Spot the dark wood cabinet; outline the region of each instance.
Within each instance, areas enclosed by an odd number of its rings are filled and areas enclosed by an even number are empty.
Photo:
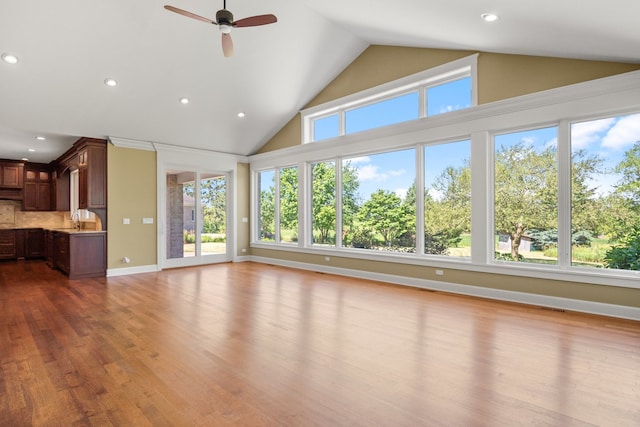
[[[54,267],[58,269],[67,274],[69,274],[70,266],[69,243],[69,234],[62,232],[54,232]]]
[[[24,163],[20,162],[4,161],[0,161],[0,187],[4,188],[19,189],[23,188],[23,175]]]
[[[13,259],[17,258],[16,235],[16,231],[12,229],[10,230],[0,230],[0,259]]]
[[[52,210],[59,211],[70,211],[70,173],[68,171],[64,171],[53,170],[51,180],[51,192],[52,198],[51,202]]]
[[[54,236],[55,232],[52,230],[44,230],[45,252],[45,258],[46,262],[49,267],[54,268],[55,266],[55,253]]]
[[[77,142],[79,182],[79,207],[82,209],[97,209],[106,208],[106,172],[107,163],[106,142],[103,140],[99,140],[88,138],[83,138]]]
[[[25,258],[44,258],[46,253],[46,248],[45,233],[43,229],[26,229],[24,243],[25,241]]]
[[[92,277],[102,277],[106,275],[106,233],[102,232],[85,232],[77,233],[53,232],[53,265],[73,279]]]
[[[25,167],[24,182],[23,209],[26,211],[48,211],[52,209],[51,198],[51,172],[48,165],[27,164]]]

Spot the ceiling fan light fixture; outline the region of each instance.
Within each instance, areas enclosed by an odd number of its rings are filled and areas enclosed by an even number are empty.
[[[483,13],[481,16],[482,19],[487,22],[494,22],[498,20],[499,18],[499,16],[493,13]]]
[[[221,33],[226,34],[230,34],[231,30],[231,26],[229,25],[224,24],[220,24],[219,26]]]

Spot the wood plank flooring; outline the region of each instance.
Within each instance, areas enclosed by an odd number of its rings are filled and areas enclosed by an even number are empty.
[[[225,264],[119,277],[70,281],[41,262],[0,263],[0,426],[513,426],[640,426],[640,323],[465,297],[252,263]]]

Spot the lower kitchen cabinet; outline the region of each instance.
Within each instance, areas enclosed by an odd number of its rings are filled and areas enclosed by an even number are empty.
[[[70,279],[75,279],[91,277],[102,277],[106,275],[106,232],[79,232],[75,233],[59,232],[53,232],[53,265],[60,270],[68,275]]]
[[[0,259],[13,259],[17,258],[16,235],[15,230],[11,229],[5,230],[0,230]]]

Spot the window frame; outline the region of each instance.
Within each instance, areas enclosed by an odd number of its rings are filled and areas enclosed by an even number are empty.
[[[570,235],[571,217],[570,196],[570,123],[640,113],[640,71],[603,78],[503,100],[404,124],[345,136],[317,144],[306,144],[250,157],[251,169],[297,163],[306,170],[299,183],[300,191],[306,193],[300,209],[304,211],[299,224],[301,237],[309,232],[307,220],[311,217],[307,206],[309,174],[306,164],[322,161],[334,160],[421,145],[471,139],[472,207],[471,229],[473,242],[470,262],[439,256],[397,254],[393,253],[375,254],[335,247],[327,248],[312,247],[300,239],[298,252],[312,254],[441,268],[450,268],[478,272],[640,289],[640,272],[631,270],[589,269],[571,266],[570,248],[562,245]],[[564,237],[558,246],[558,264],[553,266],[524,265],[520,263],[505,264],[493,261],[493,160],[494,151],[492,135],[557,125],[558,131],[559,216],[558,235]],[[288,250],[280,245],[251,242],[252,247],[279,250]],[[417,164],[416,171],[420,180],[421,166]],[[419,220],[420,205],[416,209]]]
[[[302,121],[302,144],[318,142],[334,139],[333,137],[321,139],[317,141],[313,138],[315,134],[314,121],[338,114],[339,126],[338,138],[346,135],[345,112],[382,102],[414,92],[418,92],[418,120],[427,118],[426,92],[429,87],[437,86],[463,78],[471,77],[471,108],[478,105],[477,88],[477,64],[478,54],[474,54],[400,79],[365,90],[313,107],[301,111]],[[361,131],[366,132],[394,125],[390,124]],[[360,132],[355,132],[347,135],[355,134]],[[404,121],[395,124],[405,123]]]

